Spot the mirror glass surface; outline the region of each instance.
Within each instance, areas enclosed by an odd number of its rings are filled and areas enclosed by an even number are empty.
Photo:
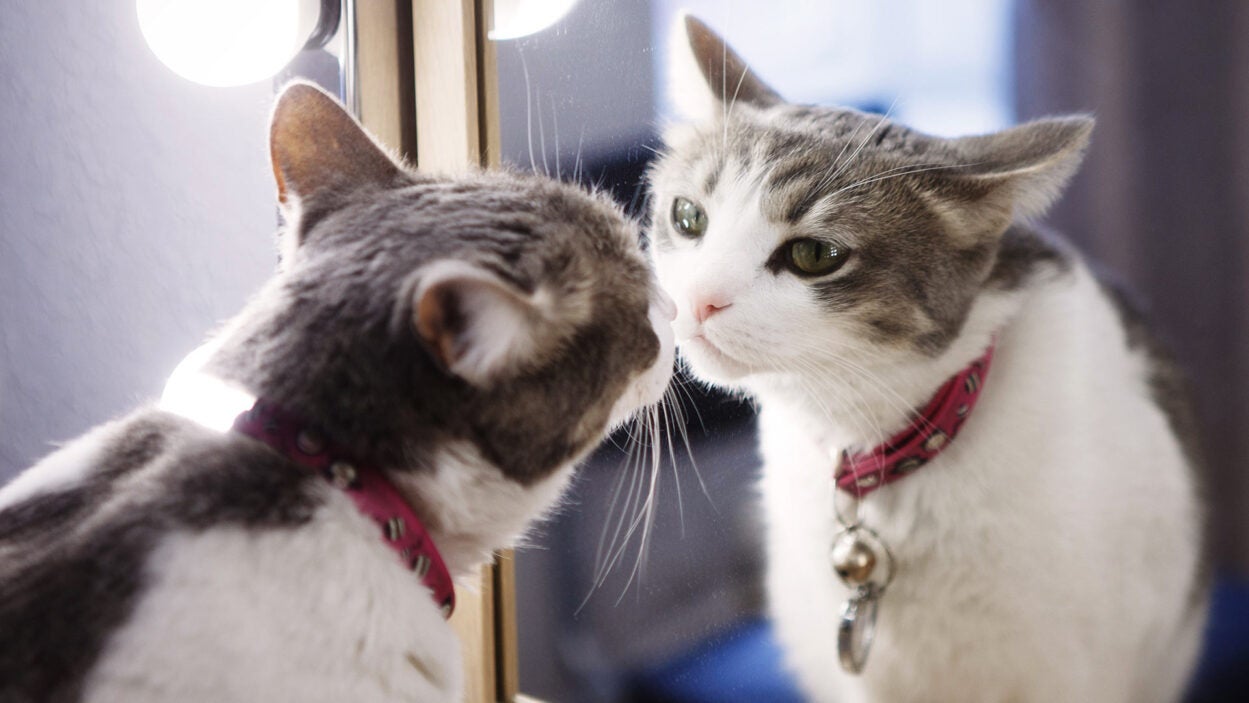
[[[755,504],[758,475],[755,413],[749,403],[707,391],[683,374],[675,381],[656,445],[639,429],[618,433],[586,463],[562,509],[517,553],[521,691],[551,701],[795,700],[796,694],[782,672],[764,615],[762,521]],[[918,0],[791,2],[581,0],[563,20],[541,33],[497,43],[504,163],[611,191],[634,217],[645,218],[648,205],[644,173],[661,146],[663,127],[676,119],[666,84],[668,43],[681,9],[691,12],[724,36],[762,78],[791,102],[847,106],[883,113],[928,132],[951,135],[988,131],[1010,124],[1009,0],[961,0],[932,4]]]

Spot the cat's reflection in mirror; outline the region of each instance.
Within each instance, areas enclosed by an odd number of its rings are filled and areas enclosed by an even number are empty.
[[[1195,660],[1207,602],[1188,398],[1176,370],[1130,306],[1064,241],[1029,224],[1055,200],[1082,159],[1094,122],[1081,116],[1040,120],[992,134],[952,139],[924,135],[884,116],[786,103],[701,21],[686,17],[675,35],[672,97],[688,119],[666,131],[664,152],[653,170],[652,243],[660,278],[677,303],[679,350],[697,377],[756,399],[761,407],[762,502],[767,524],[768,600],[787,659],[815,701],[1172,701],[1178,699]],[[835,491],[865,494],[848,527],[869,530],[889,551],[893,580],[871,586],[879,611],[875,643],[859,677],[842,671],[847,643],[838,641],[844,605],[864,593],[872,564],[834,574],[829,551],[847,529],[834,514]],[[925,452],[910,463],[887,464],[848,483],[833,474],[849,454],[888,457],[898,443],[916,441]],[[951,407],[957,438],[922,413],[956,377],[980,398],[975,408]],[[964,372],[990,358],[987,375]]]

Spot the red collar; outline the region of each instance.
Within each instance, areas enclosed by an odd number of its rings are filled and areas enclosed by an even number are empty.
[[[274,404],[258,399],[252,408],[238,415],[233,424],[234,430],[264,443],[296,463],[317,473],[352,498],[358,510],[376,521],[380,527],[382,541],[399,555],[401,562],[409,569],[416,572],[442,610],[444,617],[449,617],[454,608],[454,587],[449,571],[425,527],[383,472],[374,467],[348,460],[309,425]]]
[[[843,456],[834,478],[839,488],[860,497],[911,474],[939,454],[955,437],[976,404],[988,373],[996,345],[992,342],[984,354],[947,381],[909,425],[886,442],[869,451]]]

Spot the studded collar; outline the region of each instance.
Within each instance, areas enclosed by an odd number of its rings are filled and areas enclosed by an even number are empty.
[[[396,552],[405,567],[415,572],[429,590],[445,617],[449,617],[454,608],[455,595],[451,576],[429,533],[389,479],[377,468],[351,460],[329,442],[312,426],[276,405],[260,399],[250,409],[239,414],[233,423],[233,430],[262,442],[299,465],[320,475],[351,498],[359,511],[376,521],[381,529],[380,536],[384,544]]]
[[[915,414],[910,424],[887,441],[867,451],[853,454],[844,453],[834,475],[838,488],[859,497],[913,473],[939,454],[956,436],[976,405],[988,373],[995,349],[995,341],[984,353],[943,385],[924,408]]]

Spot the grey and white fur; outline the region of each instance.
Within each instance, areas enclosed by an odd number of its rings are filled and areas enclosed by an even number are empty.
[[[427,527],[454,577],[466,577],[495,550],[511,545],[558,497],[578,461],[612,426],[661,396],[672,370],[671,308],[638,248],[637,231],[606,198],[545,179],[491,172],[446,179],[416,172],[389,157],[333,99],[311,86],[296,83],[279,97],[271,123],[271,156],[285,219],[282,268],[218,337],[204,374],[270,400],[318,424],[330,441],[386,472]],[[94,429],[31,468],[0,492],[0,701],[454,701],[462,692],[458,642],[428,591],[380,539],[378,528],[340,492],[266,446],[239,434],[217,432],[155,406]]]
[[[789,665],[814,701],[1174,701],[1180,697],[1197,654],[1207,604],[1193,418],[1181,376],[1119,294],[1104,286],[1073,248],[1030,223],[1056,198],[1081,159],[1094,123],[1083,115],[1040,120],[992,134],[951,139],[927,135],[875,114],[786,103],[705,25],[685,17],[675,36],[672,93],[689,122],[668,129],[665,150],[653,172],[652,242],[659,278],[678,304],[676,328],[682,356],[699,378],[756,399],[761,408],[762,500],[766,525],[769,604]],[[901,430],[946,380],[979,356],[996,339],[996,355],[979,403],[955,441],[923,469],[866,497],[860,515],[894,551],[897,576],[882,600],[875,645],[861,677],[839,668],[836,638],[840,607],[850,594],[830,568],[829,550],[835,535],[832,474],[840,452],[869,449]]]

